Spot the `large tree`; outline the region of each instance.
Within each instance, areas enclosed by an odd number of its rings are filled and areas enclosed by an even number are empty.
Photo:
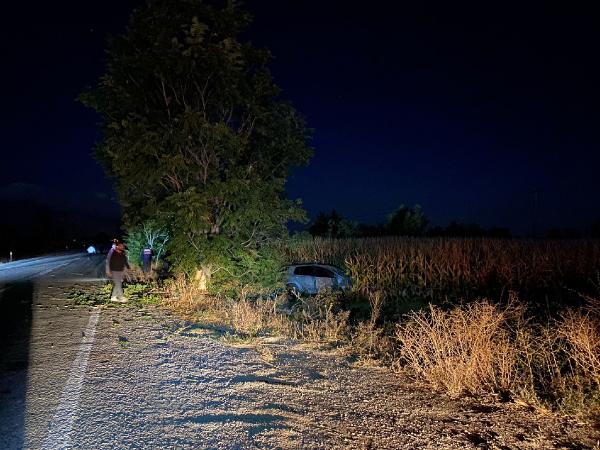
[[[145,7],[134,11],[126,32],[109,40],[107,68],[98,85],[82,94],[81,100],[101,115],[102,139],[96,147],[97,157],[113,180],[123,209],[125,226],[133,227],[149,219],[169,222],[174,235],[170,243],[170,257],[181,269],[190,271],[201,265],[213,273],[221,272],[236,277],[247,275],[261,265],[254,264],[269,242],[285,234],[288,220],[301,220],[304,214],[298,201],[287,200],[285,193],[285,182],[292,168],[307,163],[312,151],[307,145],[308,133],[304,121],[290,104],[280,99],[280,92],[269,71],[270,53],[237,39],[251,20],[233,1],[221,8],[203,0],[150,0]]]

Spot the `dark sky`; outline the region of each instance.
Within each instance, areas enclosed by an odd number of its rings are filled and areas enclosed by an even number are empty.
[[[539,199],[535,217],[540,226],[584,226],[600,218],[599,144],[600,64],[597,57],[600,40],[600,19],[591,9],[565,2],[557,8],[545,3],[480,2],[459,7],[456,2],[363,2],[354,8],[347,1],[246,1],[245,5],[256,17],[248,36],[256,45],[270,48],[276,59],[271,67],[276,81],[314,130],[315,157],[307,168],[298,170],[288,184],[290,196],[303,198],[310,215],[333,208],[349,219],[376,223],[401,204],[420,204],[435,225],[453,220],[511,227],[517,233],[528,233],[533,219],[534,191]],[[2,53],[1,164],[0,192],[12,183],[27,183],[80,194],[111,193],[109,184],[90,154],[97,136],[95,115],[74,101],[81,88],[94,83],[103,70],[105,34],[123,31],[131,10],[140,0],[29,2],[3,7],[0,45]]]

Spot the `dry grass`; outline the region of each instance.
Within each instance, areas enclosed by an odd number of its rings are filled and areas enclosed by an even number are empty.
[[[556,370],[553,387],[555,387],[557,399],[562,409],[571,412],[578,412],[585,411],[600,425],[600,325],[599,302],[595,299],[584,308],[579,310],[568,309],[556,323],[556,345],[564,359]]]
[[[156,282],[158,278],[156,271],[153,270],[145,274],[141,268],[132,264],[130,268],[124,272],[124,280],[129,283],[147,283]]]
[[[270,334],[285,335],[290,333],[291,325],[288,319],[285,315],[278,313],[276,308],[277,304],[272,300],[264,300],[256,302],[249,301],[246,297],[241,299],[225,302],[223,311],[225,319],[237,333],[252,337],[264,334]]]
[[[531,403],[556,407],[566,412],[587,416],[598,420],[600,403],[600,318],[589,309],[579,311],[569,310],[561,317],[542,327],[526,320],[524,307],[514,304],[502,307],[483,300],[447,310],[431,305],[428,311],[420,311],[409,314],[404,322],[397,325],[396,336],[399,346],[400,363],[417,377],[454,396],[465,394],[500,393],[506,396],[522,398]]]
[[[294,322],[294,337],[302,339],[309,342],[318,343],[328,343],[335,344],[345,341],[348,331],[348,322],[349,312],[345,311],[335,312],[330,308],[326,308],[317,316],[308,314],[306,310],[302,310],[301,314],[297,316]]]
[[[209,295],[195,283],[181,276],[170,282],[163,304],[176,311],[182,317],[190,320],[227,328],[246,339],[261,336],[279,335],[314,343],[340,344],[346,342],[350,334],[349,319],[349,312],[341,310],[335,306],[336,295],[330,293],[326,293],[313,297],[299,298],[290,314],[277,309],[281,299],[253,301],[243,294],[237,299],[219,298]]]
[[[165,305],[174,310],[181,316],[192,321],[199,321],[220,327],[227,327],[239,335],[250,338],[266,334],[280,334],[287,335],[291,333],[291,325],[287,317],[276,310],[276,300],[251,301],[245,296],[235,300],[226,298],[221,298],[207,294],[204,289],[192,280],[188,280],[184,277],[180,276],[170,282],[167,287],[167,294],[164,299]]]
[[[387,363],[393,364],[396,354],[392,339],[378,323],[381,318],[384,296],[380,291],[364,292],[364,295],[368,296],[371,312],[368,320],[358,322],[353,328],[350,341],[350,350],[367,362],[380,361]]]
[[[597,386],[600,386],[600,323],[597,316],[590,309],[581,311],[569,310],[563,315],[562,319],[558,324],[558,335],[565,341],[568,346],[568,352],[574,366],[576,366],[584,378],[588,379]]]
[[[396,337],[400,345],[400,356],[407,366],[419,377],[455,396],[465,393],[474,394],[492,391],[507,391],[511,389],[516,377],[515,373],[517,362],[515,343],[511,340],[507,322],[522,313],[521,309],[507,308],[501,309],[485,301],[481,301],[446,311],[431,305],[429,311],[422,311],[411,313],[405,322],[397,326]]]

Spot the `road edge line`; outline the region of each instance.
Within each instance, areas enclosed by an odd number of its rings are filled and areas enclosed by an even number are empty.
[[[71,434],[75,420],[81,394],[89,360],[89,355],[94,342],[96,327],[99,320],[100,308],[95,308],[89,318],[82,341],[79,346],[79,350],[70,370],[69,375],[53,418],[48,427],[48,433],[41,448],[44,450],[65,449],[71,448]]]

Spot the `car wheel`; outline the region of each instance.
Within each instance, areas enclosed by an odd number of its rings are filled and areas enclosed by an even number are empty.
[[[300,297],[300,293],[297,287],[293,284],[288,284],[287,286],[286,284],[286,289],[287,293],[288,301],[295,301]]]

